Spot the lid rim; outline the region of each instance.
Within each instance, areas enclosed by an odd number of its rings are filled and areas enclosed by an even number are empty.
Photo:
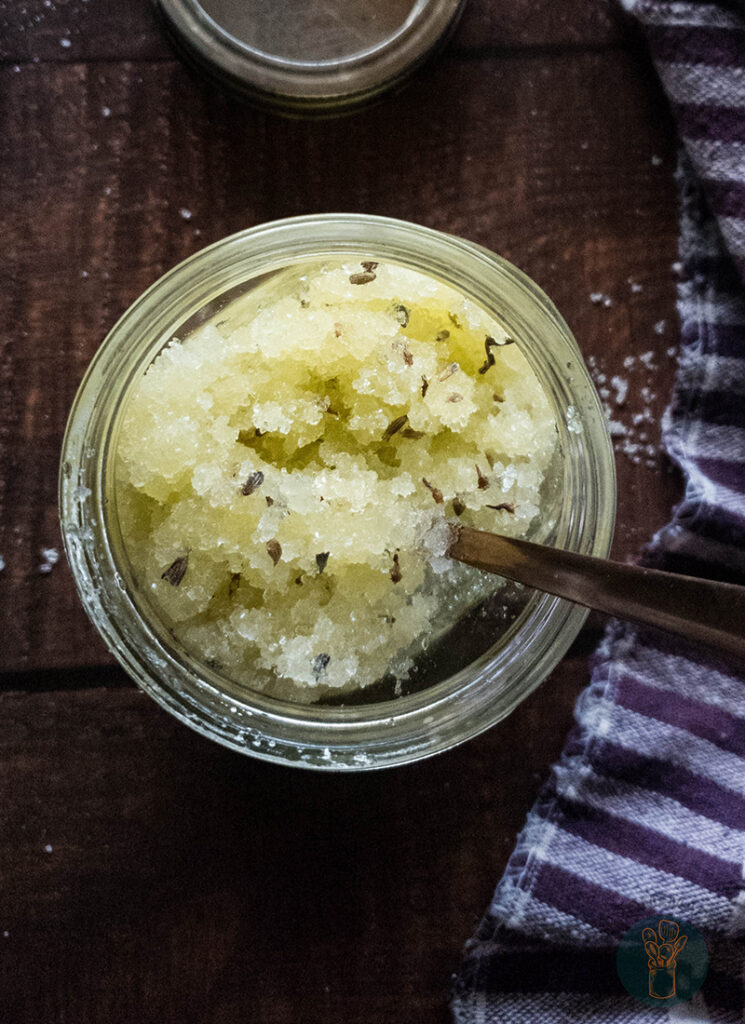
[[[159,9],[172,35],[203,68],[227,84],[250,96],[269,98],[278,106],[287,104],[300,110],[318,105],[344,106],[347,102],[355,104],[384,91],[412,73],[445,41],[454,28],[466,0],[433,0],[420,10],[420,16],[408,19],[388,38],[376,46],[336,60],[302,61],[272,55],[243,43],[224,29],[208,14],[197,0],[157,0]]]

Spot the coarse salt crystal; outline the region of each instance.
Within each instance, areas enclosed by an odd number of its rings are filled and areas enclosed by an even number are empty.
[[[616,375],[611,378],[611,385],[616,391],[615,401],[617,405],[621,405],[625,402],[628,392],[628,381]]]

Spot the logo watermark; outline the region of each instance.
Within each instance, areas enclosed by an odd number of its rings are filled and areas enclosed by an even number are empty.
[[[708,953],[705,941],[699,932],[690,924],[678,918],[658,916],[640,920],[624,935],[619,946],[616,963],[619,977],[629,994],[648,1005],[667,1006],[690,1000],[701,987],[708,971]]]

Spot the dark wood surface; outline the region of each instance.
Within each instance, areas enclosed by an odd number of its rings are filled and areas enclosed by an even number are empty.
[[[86,365],[109,327],[147,285],[182,258],[227,233],[273,218],[308,212],[353,210],[397,216],[467,236],[515,261],[554,297],[598,373],[629,384],[623,403],[611,386],[611,415],[630,432],[618,440],[619,512],[614,554],[628,560],[665,520],[679,493],[679,481],[657,451],[660,420],[674,369],[675,142],[668,111],[639,39],[612,2],[472,0],[448,49],[399,94],[348,120],[313,123],[288,121],[248,108],[198,80],[174,58],[147,4],[114,0],[0,2],[0,194],[3,198],[3,257],[0,272],[0,618],[0,1019],[14,1024],[188,1022],[445,1022],[451,977],[462,947],[484,909],[535,793],[563,742],[602,621],[594,616],[555,675],[505,722],[461,748],[422,764],[383,773],[331,778],[268,766],[227,752],[187,731],[136,690],[111,659],[81,610],[64,559],[43,575],[41,549],[60,546],[55,503],[57,460],[67,412]]]

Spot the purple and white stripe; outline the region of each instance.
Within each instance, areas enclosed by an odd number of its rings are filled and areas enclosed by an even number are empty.
[[[615,624],[596,655],[591,684],[578,701],[575,727],[527,822],[477,934],[469,941],[455,988],[453,1011],[458,1024],[580,1021],[592,1024],[669,1020],[731,1023],[742,1020],[745,1007],[745,680],[741,666],[653,632]],[[675,392],[663,422],[663,443],[686,478],[686,496],[644,554],[648,564],[745,584],[745,0],[682,2],[623,0],[625,7],[643,23],[653,57],[675,113],[684,148],[680,163],[682,276],[677,297],[682,324],[682,347]],[[706,938],[711,959],[707,981],[692,1002],[663,1011],[637,1003],[623,991],[614,968],[617,942],[630,925],[651,914],[680,916],[695,925]]]

